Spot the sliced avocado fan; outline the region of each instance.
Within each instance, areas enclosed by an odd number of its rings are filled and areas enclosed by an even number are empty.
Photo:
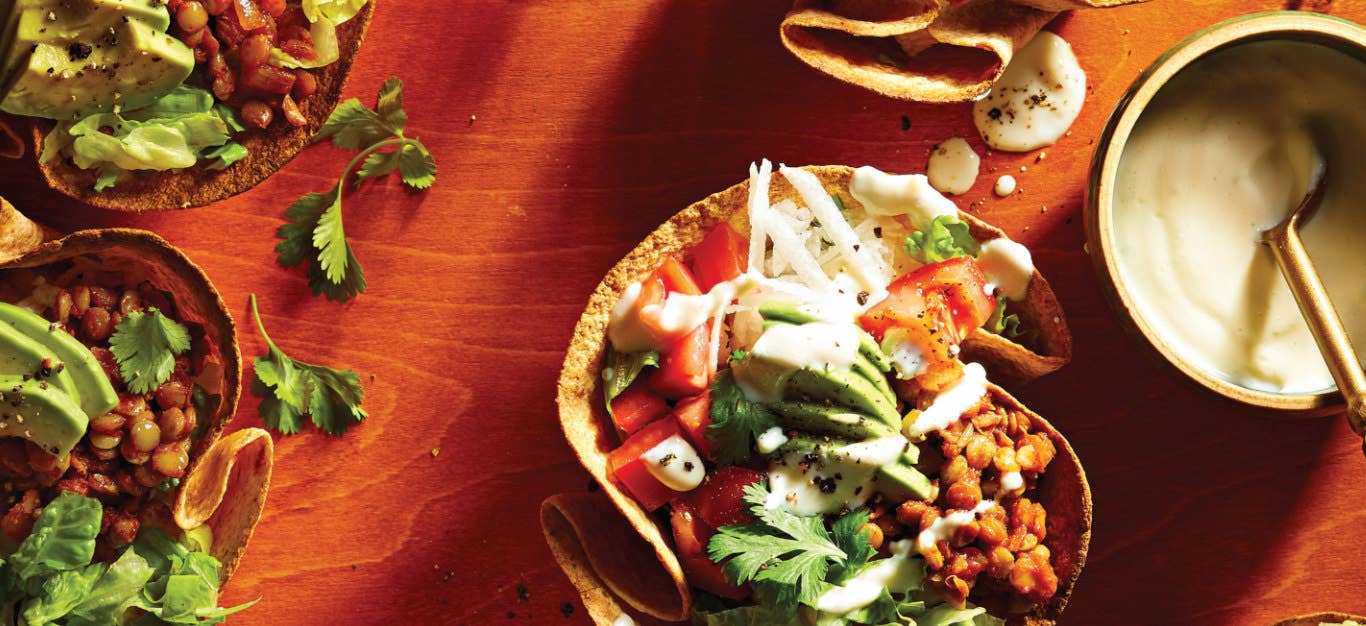
[[[118,404],[119,398],[103,368],[89,349],[73,336],[57,327],[44,318],[26,309],[7,303],[0,302],[0,345],[8,337],[22,336],[39,344],[64,365],[64,373],[69,376],[74,388],[70,394],[79,404],[86,415],[93,419],[109,412]],[[22,373],[1,371],[0,373]]]
[[[89,421],[86,415],[69,395],[42,381],[13,376],[0,376],[0,437],[18,437],[27,439],[50,453],[59,457],[66,456],[85,434]]]

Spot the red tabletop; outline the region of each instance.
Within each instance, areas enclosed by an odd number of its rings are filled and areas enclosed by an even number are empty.
[[[35,218],[62,229],[113,225],[149,228],[175,242],[210,273],[240,322],[247,322],[247,294],[259,294],[267,326],[282,349],[302,360],[357,369],[366,383],[370,420],[339,439],[313,431],[277,439],[275,477],[264,517],[223,601],[263,600],[234,624],[586,624],[587,617],[543,542],[536,513],[543,497],[589,483],[561,436],[552,400],[560,361],[586,296],[610,266],[656,225],[687,204],[742,179],[749,161],[868,164],[899,173],[923,171],[930,145],[959,134],[984,153],[965,105],[910,105],[838,83],[798,63],[778,43],[784,2],[389,0],[381,2],[347,90],[369,103],[386,76],[404,79],[410,130],[428,144],[442,169],[431,191],[412,194],[390,179],[346,199],[345,224],[371,286],[356,302],[341,305],[310,296],[302,273],[274,264],[274,232],[294,197],[331,186],[349,154],[314,146],[253,191],[206,208],[139,217],[87,209],[45,189],[31,163],[0,162],[0,193]],[[1065,617],[1065,623],[1264,624],[1283,616],[1325,609],[1366,613],[1360,562],[1366,529],[1366,459],[1342,419],[1285,420],[1219,400],[1144,357],[1106,307],[1083,246],[1081,206],[1094,139],[1118,97],[1144,66],[1186,35],[1236,13],[1285,7],[1266,0],[1157,0],[1149,4],[1063,16],[1050,26],[1072,43],[1089,77],[1090,96],[1071,134],[1043,153],[986,155],[983,176],[961,202],[983,201],[975,212],[1028,245],[1065,306],[1077,345],[1072,364],[1017,394],[1066,433],[1089,471],[1096,509],[1090,558]],[[1293,2],[1366,22],[1366,2]],[[992,171],[1014,173],[1025,193],[1001,200],[991,195]],[[242,349],[248,360],[265,351],[256,330],[243,324]],[[260,425],[255,399],[247,397],[233,427]]]

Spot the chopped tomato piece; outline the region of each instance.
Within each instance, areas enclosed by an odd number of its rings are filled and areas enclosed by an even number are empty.
[[[683,436],[676,421],[671,419],[660,419],[648,425],[630,437],[619,447],[609,454],[609,470],[646,511],[652,511],[683,494],[663,484],[651,472],[642,456],[661,442],[675,435]]]
[[[651,380],[651,388],[665,397],[672,399],[679,399],[706,393],[715,373],[715,366],[711,358],[711,321],[694,329],[680,341],[662,351],[660,367]]]
[[[748,240],[727,223],[723,222],[712,229],[692,251],[693,257],[692,263],[693,273],[701,289],[709,290],[715,285],[735,278],[746,272],[748,265]]]
[[[736,600],[744,599],[750,595],[751,590],[749,585],[737,586],[728,581],[723,571],[722,565],[712,562],[706,555],[698,556],[679,555],[687,579],[690,585],[721,597]]]
[[[679,554],[685,556],[701,556],[706,558],[707,550],[707,542],[716,531],[705,523],[697,513],[695,508],[687,498],[681,498],[671,503],[671,527]]]
[[[683,431],[695,448],[708,459],[713,459],[713,448],[716,442],[706,437],[706,432],[712,421],[710,414],[711,403],[710,394],[704,394],[680,400],[674,409],[674,416],[678,421]]]
[[[743,499],[745,487],[764,480],[765,474],[754,470],[736,466],[724,466],[717,469],[709,475],[703,485],[689,494],[698,514],[706,524],[716,528],[747,523],[753,520]]]
[[[670,409],[665,399],[649,389],[647,377],[643,376],[635,381],[624,391],[610,402],[616,426],[626,434],[633,434],[648,424],[668,414]]]
[[[634,317],[648,334],[653,337],[657,345],[671,346],[684,340],[689,335],[665,327],[662,320],[663,308],[667,294],[666,282],[657,276],[653,275],[642,280],[640,291],[631,307],[628,317]]]
[[[887,297],[860,316],[858,323],[880,341],[894,328],[920,348],[931,370],[939,364],[951,362],[956,355],[954,348],[989,318],[996,305],[995,297],[986,293],[986,280],[975,260],[968,257],[958,257],[916,269],[890,284]]]
[[[660,279],[668,291],[680,293],[687,295],[698,295],[703,294],[691,271],[675,257],[669,255],[654,272],[653,277]]]

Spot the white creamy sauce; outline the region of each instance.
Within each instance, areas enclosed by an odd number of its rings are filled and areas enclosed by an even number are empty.
[[[1011,175],[1007,174],[999,177],[995,183],[993,190],[998,197],[1004,197],[1009,195],[1015,191],[1017,187],[1017,180]]]
[[[656,349],[658,348],[655,337],[643,324],[635,308],[642,289],[641,283],[637,282],[629,285],[613,308],[607,330],[609,339],[613,347],[620,352],[635,352]]]
[[[756,448],[762,454],[768,454],[774,452],[789,441],[789,439],[780,426],[775,426],[768,429],[757,437],[756,442]]]
[[[1018,301],[1023,300],[1027,292],[1029,283],[1035,270],[1029,250],[1021,244],[1005,238],[997,238],[982,244],[977,260],[988,282],[988,289],[993,287],[999,290],[1006,298]]]
[[[700,485],[705,476],[705,468],[696,451],[685,439],[678,435],[673,435],[660,442],[645,452],[641,456],[650,474],[672,490],[683,492],[689,491]]]
[[[932,550],[938,542],[949,540],[958,529],[974,521],[979,515],[992,507],[996,503],[991,500],[981,500],[977,506],[970,510],[960,510],[938,518],[932,523],[930,527],[920,532],[917,538],[917,547],[922,551]]]
[[[894,463],[910,443],[904,437],[893,436],[837,447],[822,447],[816,461],[811,463],[810,452],[803,450],[793,451],[771,462],[768,475],[770,494],[765,504],[769,509],[782,508],[799,515],[816,515],[836,512],[846,508],[857,509],[873,494],[873,478],[878,468],[884,465]]]
[[[927,168],[927,177],[932,187],[940,192],[957,195],[968,192],[975,182],[980,169],[980,158],[973,150],[966,140],[960,137],[954,137],[935,147],[930,156]]]
[[[848,370],[857,359],[860,342],[860,329],[852,323],[813,322],[805,324],[777,324],[767,329],[754,346],[752,353],[754,358],[760,358],[793,370],[801,369],[820,370]]]
[[[637,622],[628,615],[623,613],[618,616],[612,623],[612,626],[636,626]]]
[[[875,602],[885,588],[889,593],[905,593],[920,586],[924,578],[924,562],[911,557],[912,542],[908,539],[889,544],[890,557],[876,561],[844,584],[828,590],[818,598],[816,608],[823,613],[833,615],[843,615],[863,608]]]
[[[905,332],[894,328],[887,331],[881,346],[883,351],[890,359],[898,379],[905,380],[910,380],[924,372],[927,365],[922,348],[907,336]]]
[[[1025,484],[1022,474],[1018,471],[1011,471],[1002,475],[999,483],[1001,490],[1005,493],[1015,492],[1023,489]]]
[[[926,229],[935,217],[942,216],[958,217],[958,210],[955,204],[932,187],[927,176],[916,174],[895,175],[888,174],[870,166],[863,166],[856,169],[850,178],[850,193],[873,215],[889,216],[906,215],[920,229]]]
[[[977,363],[966,363],[963,368],[963,377],[952,386],[938,395],[929,406],[919,413],[914,420],[905,421],[902,432],[910,439],[916,441],[922,440],[929,433],[946,427],[978,404],[987,393],[987,379],[984,367]]]
[[[1068,43],[1053,32],[1040,31],[1030,43],[1016,53],[1005,71],[986,96],[974,104],[974,122],[984,141],[994,148],[1007,151],[1023,152],[1051,145],[1064,135],[1081,110],[1086,93],[1086,77]]]
[[[713,316],[713,312],[717,309],[717,300],[709,294],[697,295],[688,295],[680,293],[669,293],[666,297],[663,305],[658,307],[660,328],[667,331],[679,333],[689,332],[704,323]]]
[[[1176,352],[1199,367],[1238,385],[1271,392],[1306,393],[1330,388],[1335,384],[1268,248],[1257,243],[1259,232],[1279,222],[1305,195],[1313,162],[1310,136],[1303,125],[1309,116],[1320,116],[1333,131],[1324,149],[1331,169],[1320,209],[1301,230],[1302,238],[1356,347],[1366,346],[1366,199],[1366,178],[1354,173],[1358,147],[1366,143],[1366,65],[1330,48],[1299,42],[1258,42],[1220,51],[1188,68],[1166,85],[1143,113],[1126,145],[1116,178],[1113,221],[1118,271],[1134,300],[1138,314]]]

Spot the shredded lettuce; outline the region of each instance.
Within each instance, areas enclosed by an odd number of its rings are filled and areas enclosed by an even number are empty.
[[[72,122],[62,122],[46,137],[40,159],[45,162],[67,154],[79,168],[97,170],[99,175],[94,188],[98,191],[112,187],[125,172],[137,170],[168,170],[192,167],[202,158],[214,159],[212,167],[219,170],[247,156],[246,148],[230,141],[231,135],[245,129],[231,109],[216,102],[211,92],[201,87],[182,84],[149,106],[132,111],[91,115]]]
[[[658,367],[660,362],[660,354],[656,351],[650,351],[631,353],[622,353],[608,347],[607,364],[604,371],[609,373],[604,382],[605,386],[604,396],[608,413],[615,418],[611,405],[613,399],[623,393],[642,372],[647,367]]]
[[[968,225],[958,221],[956,216],[942,215],[934,218],[927,230],[914,231],[904,240],[903,245],[908,256],[924,264],[930,264],[961,256],[975,257],[980,252],[980,245],[971,235]]]
[[[223,622],[225,616],[251,606],[254,602],[231,608],[218,608],[219,562],[205,553],[191,551],[160,530],[145,530],[112,563],[92,562],[103,511],[99,500],[65,491],[42,510],[32,532],[12,555],[0,562],[0,623],[42,624],[66,626],[90,626],[128,623],[131,608],[145,612],[137,624],[214,624]]]
[[[1026,327],[1018,315],[1013,313],[1007,315],[1006,310],[1009,300],[1002,296],[997,296],[997,306],[985,324],[986,329],[993,333],[1019,343],[1031,343],[1035,337],[1034,330]]]
[[[334,26],[342,24],[356,15],[366,4],[368,0],[302,0],[302,8],[306,18],[313,23],[323,20],[331,22]]]
[[[319,19],[311,23],[310,32],[317,57],[313,60],[309,61],[298,59],[278,48],[272,48],[271,57],[274,65],[286,68],[304,68],[309,69],[327,66],[338,60],[340,56],[339,44],[334,23],[326,19]]]

